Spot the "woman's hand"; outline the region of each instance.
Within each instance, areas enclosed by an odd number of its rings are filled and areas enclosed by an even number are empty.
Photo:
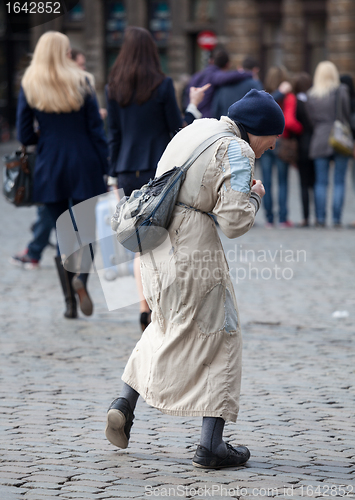
[[[211,86],[210,82],[202,87],[191,87],[189,93],[189,95],[190,103],[195,105],[197,107],[202,101],[204,97],[205,91]]]
[[[253,183],[252,189],[250,190],[258,194],[260,197],[261,199],[265,194],[265,190],[261,180],[255,180],[254,178]]]
[[[285,81],[281,83],[278,88],[279,92],[280,92],[285,95],[290,94],[288,93],[292,92],[292,86],[290,82],[286,81]]]

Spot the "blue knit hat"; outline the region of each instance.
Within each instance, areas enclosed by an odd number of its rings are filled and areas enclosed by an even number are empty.
[[[269,93],[252,89],[241,99],[229,107],[228,112],[228,117],[234,121],[242,124],[247,132],[257,136],[281,135],[283,133],[285,122],[283,113],[280,107]]]

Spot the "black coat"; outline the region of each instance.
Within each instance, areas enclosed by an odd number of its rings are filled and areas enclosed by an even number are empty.
[[[108,90],[106,86],[108,117],[109,141],[110,152],[110,175],[116,177],[118,173],[154,170],[167,145],[173,136],[183,125],[181,113],[176,102],[175,92],[171,78],[166,77],[153,93],[150,99],[142,104],[132,103],[122,108],[115,99],[108,99]]]
[[[298,121],[302,124],[303,128],[303,133],[297,136],[298,144],[298,153],[299,163],[309,161],[309,152],[310,146],[313,130],[313,126],[308,113],[307,108],[307,104],[306,100],[307,98],[305,94],[297,95],[297,100],[296,117]]]
[[[23,89],[21,88],[18,101],[17,116],[17,132],[19,141],[25,145],[37,144],[37,152],[34,176],[34,189],[33,198],[35,202],[50,203],[68,199],[83,200],[102,194],[105,190],[104,176],[108,169],[108,148],[103,126],[103,122],[100,116],[95,95],[88,94],[80,110],[67,113],[48,113],[31,108],[28,104]],[[34,131],[34,118],[39,124],[39,136]]]

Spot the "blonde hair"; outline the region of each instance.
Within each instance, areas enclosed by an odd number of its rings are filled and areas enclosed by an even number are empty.
[[[336,67],[332,62],[328,61],[323,61],[318,64],[315,71],[313,85],[308,94],[314,97],[321,98],[326,96],[333,90],[340,86],[340,80],[338,71]]]
[[[48,31],[41,36],[38,41],[31,62],[24,75],[22,81],[22,86],[29,106],[45,112],[64,113],[68,113],[74,111],[78,111],[84,102],[85,95],[91,91],[90,85],[94,84],[92,75],[80,69],[75,62],[71,60],[68,56],[70,49],[70,43],[68,37],[60,32]]]

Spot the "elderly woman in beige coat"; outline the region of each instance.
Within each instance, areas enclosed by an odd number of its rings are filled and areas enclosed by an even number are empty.
[[[254,163],[266,150],[274,148],[278,136],[283,133],[284,119],[281,109],[269,94],[263,91],[251,90],[245,97],[231,106],[226,117],[198,120],[178,133],[167,147],[159,163],[156,175],[159,176],[174,166],[183,164],[200,144],[213,135],[221,133],[226,134],[207,149],[195,161],[187,172],[168,230],[172,246],[168,262],[153,262],[150,254],[142,255],[141,266],[144,292],[152,312],[152,321],[133,350],[122,376],[124,387],[120,397],[111,403],[107,416],[106,438],[119,448],[127,448],[134,416],[133,412],[139,395],[150,405],[169,415],[202,417],[201,440],[193,459],[193,465],[205,468],[231,467],[245,464],[251,455],[245,446],[234,446],[224,442],[222,437],[225,421],[235,422],[238,414],[241,377],[242,342],[238,309],[227,263],[214,219],[209,214],[214,214],[220,228],[227,237],[235,238],[247,232],[252,226],[265,191],[260,181],[254,181]],[[177,277],[168,288],[161,289],[161,280],[173,265]]]

